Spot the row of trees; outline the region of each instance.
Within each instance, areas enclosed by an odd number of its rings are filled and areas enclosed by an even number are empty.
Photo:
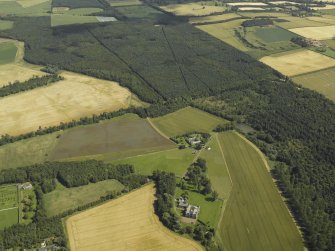
[[[23,82],[15,81],[14,83],[10,83],[0,88],[0,97],[2,97],[21,92],[33,89],[40,87],[45,86],[52,83],[57,82],[64,79],[64,78],[58,75],[54,74],[52,75],[48,75],[40,77],[35,76],[32,78],[28,80]]]

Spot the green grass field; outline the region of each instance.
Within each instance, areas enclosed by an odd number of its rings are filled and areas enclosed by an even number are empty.
[[[161,12],[150,7],[146,5],[135,5],[133,6],[129,6],[115,7],[115,9],[128,18],[133,19],[156,19],[157,14],[158,15],[161,15]]]
[[[78,127],[65,131],[51,155],[50,159],[55,160],[59,159],[80,158],[91,158],[91,156],[98,159],[108,160],[119,159],[146,153],[176,148],[176,145],[171,141],[161,136],[150,124],[147,120],[139,118],[136,114],[127,114],[98,124]]]
[[[50,153],[56,145],[58,141],[57,136],[61,134],[61,132],[57,132],[50,134],[36,137],[20,141],[10,144],[5,145],[0,147],[0,169],[15,168],[23,166],[31,165],[35,163],[41,163],[48,160]]]
[[[218,192],[220,198],[227,199],[231,191],[232,185],[229,175],[227,166],[223,155],[221,151],[219,143],[217,134],[213,134],[211,139],[207,146],[211,148],[211,150],[203,150],[200,155],[200,157],[205,159],[207,163],[208,171],[208,175],[211,181],[213,189]]]
[[[15,1],[0,1],[0,12],[2,15],[6,15],[27,16],[47,16],[51,8],[51,1],[52,0],[25,8]]]
[[[205,132],[209,133],[218,125],[226,121],[225,120],[200,110],[190,107],[186,107],[188,108],[181,109],[173,113],[160,117],[152,119],[152,121],[159,130],[166,135],[170,137],[181,135],[192,131]]]
[[[3,185],[5,186],[0,186],[0,230],[4,228],[12,225],[18,223],[18,195],[17,186],[15,185]]]
[[[303,246],[302,239],[270,175],[267,169],[262,157],[253,147],[234,132],[227,132],[219,135],[220,140],[233,182],[233,187],[224,212],[220,227],[220,234],[223,240],[225,250],[290,250],[294,251],[303,250]]]
[[[99,22],[96,17],[92,16],[82,16],[78,15],[60,14],[53,14],[51,17],[51,25],[52,27],[66,25],[74,24],[93,23]]]
[[[130,164],[134,165],[136,172],[142,174],[147,175],[151,175],[154,170],[160,170],[170,172],[174,172],[177,176],[182,177],[185,173],[190,164],[194,161],[195,155],[191,153],[194,151],[190,149],[178,150],[180,149],[171,149],[173,150],[168,150],[149,154],[132,157],[120,160],[113,161],[112,163],[119,164]]]
[[[0,65],[3,64],[7,64],[13,62],[16,56],[17,48],[14,43],[8,42],[3,42],[5,43],[0,43]]]
[[[91,15],[89,14],[100,12],[104,10],[100,8],[77,8],[75,9],[71,9],[67,11],[63,12],[67,15],[73,15],[80,16]]]
[[[270,43],[284,41],[288,41],[292,38],[297,36],[293,33],[281,28],[277,27],[258,27],[260,28],[256,28],[254,34],[262,40],[267,43]]]
[[[55,190],[49,193],[45,194],[44,199],[46,211],[48,216],[56,215],[67,210],[72,209],[77,207],[100,199],[100,197],[105,195],[113,191],[121,191],[124,187],[121,183],[115,180],[107,180],[79,187],[71,188],[67,188],[58,183]]]
[[[189,196],[188,201],[191,205],[201,206],[200,207],[200,209],[199,220],[206,224],[208,223],[211,227],[216,228],[219,221],[222,207],[222,201],[220,200],[212,201],[210,197],[207,196],[207,197],[199,193],[190,191],[187,191]],[[176,192],[176,198],[180,197],[180,196],[183,192],[184,191],[177,187]]]
[[[5,30],[10,29],[13,27],[13,23],[15,22],[4,20],[0,20],[0,30]]]
[[[308,88],[316,91],[324,95],[328,98],[334,101],[335,101],[335,68],[330,68],[332,69],[328,69],[298,76],[293,78],[293,81],[298,84],[306,88]]]
[[[116,7],[120,6],[124,6],[141,5],[142,3],[142,2],[138,0],[108,0],[108,2],[111,6]]]

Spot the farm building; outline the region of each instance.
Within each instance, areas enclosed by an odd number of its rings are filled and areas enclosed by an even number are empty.
[[[185,217],[196,219],[197,219],[198,216],[200,212],[200,206],[188,205],[188,206],[185,212]]]
[[[31,183],[27,182],[27,183],[20,184],[18,185],[19,189],[28,190],[32,189],[33,187]]]
[[[188,139],[188,143],[191,145],[196,145],[202,143],[201,140],[200,140],[195,137],[190,138]]]
[[[177,199],[178,203],[178,207],[183,208],[187,208],[189,204],[188,203],[187,199],[182,197],[181,197]]]

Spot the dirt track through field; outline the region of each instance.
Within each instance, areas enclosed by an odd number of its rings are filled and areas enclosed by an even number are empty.
[[[66,221],[66,225],[71,251],[110,250],[161,250],[181,250],[185,251],[192,250],[204,250],[201,246],[193,241],[174,234],[163,226],[154,212],[153,204],[155,199],[154,194],[154,186],[151,184],[146,186],[112,201],[73,216]]]

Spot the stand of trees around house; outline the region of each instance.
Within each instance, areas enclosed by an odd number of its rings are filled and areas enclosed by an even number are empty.
[[[5,169],[0,172],[0,184],[30,182],[34,185],[37,202],[37,206],[33,220],[33,222],[26,225],[19,224],[6,228],[0,232],[0,250],[4,250],[12,248],[30,248],[37,247],[44,240],[51,237],[54,244],[62,249],[66,249],[66,239],[63,228],[61,219],[77,211],[81,211],[93,206],[97,205],[106,200],[112,199],[120,195],[120,193],[111,193],[100,198],[100,200],[84,205],[72,210],[67,211],[56,216],[48,218],[44,207],[44,194],[49,192],[55,189],[55,179],[68,188],[73,187],[81,186],[100,181],[110,179],[115,179],[121,182],[125,187],[123,193],[137,188],[145,184],[148,180],[146,176],[134,174],[134,168],[130,165],[113,165],[104,163],[100,161],[92,161],[74,162],[52,162],[15,169]]]

